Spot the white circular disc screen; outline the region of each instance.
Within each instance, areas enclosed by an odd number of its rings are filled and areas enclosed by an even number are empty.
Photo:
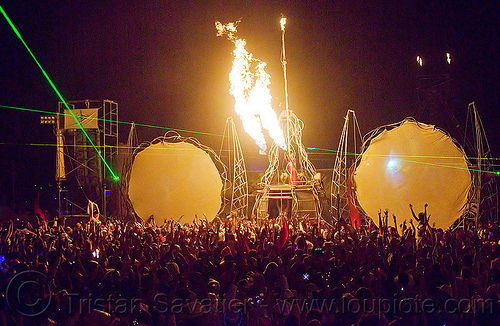
[[[471,177],[465,157],[449,136],[432,126],[407,120],[399,126],[391,130],[386,130],[371,140],[370,144],[363,154],[354,175],[357,199],[363,209],[378,226],[378,214],[380,210],[388,209],[391,217],[389,225],[392,225],[392,214],[396,215],[398,224],[402,223],[405,219],[409,222],[412,217],[408,204],[412,204],[416,214],[424,209],[425,202],[429,205],[427,211],[431,215],[429,224],[445,229],[449,227],[463,212],[471,185]]]
[[[202,219],[205,214],[209,222],[214,219],[221,206],[221,196],[222,182],[218,171],[210,156],[203,150],[191,144],[184,142],[173,143],[162,142],[151,145],[136,155],[133,163],[129,185],[129,197],[137,214],[145,221],[153,214],[156,223],[161,225],[165,220],[177,220],[182,216],[181,223],[192,223],[196,214]]]

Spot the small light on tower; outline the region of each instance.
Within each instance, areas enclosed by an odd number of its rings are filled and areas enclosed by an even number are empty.
[[[44,115],[40,117],[40,124],[50,124],[55,125],[56,123],[56,116],[54,115]]]
[[[421,57],[417,55],[416,59],[418,64],[420,65],[418,66],[423,66],[423,61],[422,57]]]
[[[448,64],[450,65],[451,63],[451,55],[448,51],[448,53],[446,53],[446,59]]]

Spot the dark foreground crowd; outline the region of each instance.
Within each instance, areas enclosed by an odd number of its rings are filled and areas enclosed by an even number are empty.
[[[7,223],[0,231],[0,325],[233,325],[318,325],[500,325],[500,246],[494,225],[479,228],[466,226],[451,231],[432,228],[422,212],[410,223],[398,224],[386,215],[379,218],[380,228],[370,225],[354,228],[346,223],[334,226],[305,217],[299,221],[286,221],[281,216],[261,224],[231,216],[208,223],[199,219],[189,225],[182,225],[175,221],[167,221],[162,226],[118,221],[93,221],[72,227],[43,222],[21,228]]]

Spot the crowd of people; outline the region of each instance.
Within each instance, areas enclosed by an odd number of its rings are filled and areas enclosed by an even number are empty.
[[[232,215],[209,222],[198,218],[189,226],[170,219],[161,225],[115,220],[99,221],[94,219],[71,227],[63,223],[40,221],[20,227],[6,221],[0,233],[0,325],[258,325],[324,325],[500,325],[500,245],[495,226],[473,227],[466,224],[453,230],[433,229],[426,213],[414,214],[412,207],[408,222],[399,223],[381,211],[377,226],[368,222],[355,229],[347,221],[331,224],[305,216],[299,220],[290,220],[283,217],[258,222]]]

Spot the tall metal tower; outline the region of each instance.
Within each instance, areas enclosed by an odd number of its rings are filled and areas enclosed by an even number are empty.
[[[499,204],[498,191],[498,187],[495,179],[498,175],[494,168],[494,163],[492,159],[490,148],[482,122],[474,102],[468,104],[466,127],[464,137],[464,143],[470,152],[475,156],[471,161],[475,163],[473,168],[474,192],[471,202],[471,210],[473,213],[474,222],[477,226],[478,222],[485,224],[489,222],[494,223],[498,223]],[[470,130],[472,135],[468,136]]]
[[[108,100],[82,100],[66,102],[80,123],[81,127],[76,123],[73,117],[69,112],[63,102],[59,102],[57,114],[57,132],[56,181],[58,182],[59,194],[59,215],[70,216],[87,216],[87,206],[89,200],[98,204],[103,215],[107,216],[108,189],[116,184],[107,170],[103,168],[103,163],[95,149],[89,143],[83,129],[99,150],[103,158],[112,166],[116,165],[118,150],[118,104]]]
[[[123,160],[121,170],[121,177],[119,181],[118,216],[123,220],[135,220],[134,212],[135,212],[129,199],[128,198],[129,185],[130,175],[132,170],[133,160],[133,154],[135,150],[139,145],[139,142],[136,129],[134,121],[132,122],[127,139],[127,142],[124,149],[120,154],[123,156]]]
[[[460,134],[461,137],[460,123],[453,109],[456,104],[457,91],[456,82],[454,75],[454,63],[450,52],[443,52],[438,55],[427,57],[416,56],[416,69],[415,69],[417,80],[416,94],[418,107],[415,118],[419,121],[435,125],[449,132],[453,135]]]
[[[358,155],[358,147],[361,142],[362,137],[356,116],[354,110],[348,110],[344,119],[344,124],[337,152],[333,169],[330,199],[331,212],[334,219],[343,218],[345,221],[349,216],[349,204],[348,191],[353,190],[348,188],[354,186],[347,180],[352,177],[350,168],[356,160]]]
[[[224,201],[228,201],[229,212],[237,212],[238,216],[246,216],[248,207],[248,182],[244,158],[233,118],[229,117],[226,121],[221,147],[219,152],[219,156],[224,163],[227,163],[228,169],[228,174],[231,187],[224,187],[224,191],[223,195]]]

